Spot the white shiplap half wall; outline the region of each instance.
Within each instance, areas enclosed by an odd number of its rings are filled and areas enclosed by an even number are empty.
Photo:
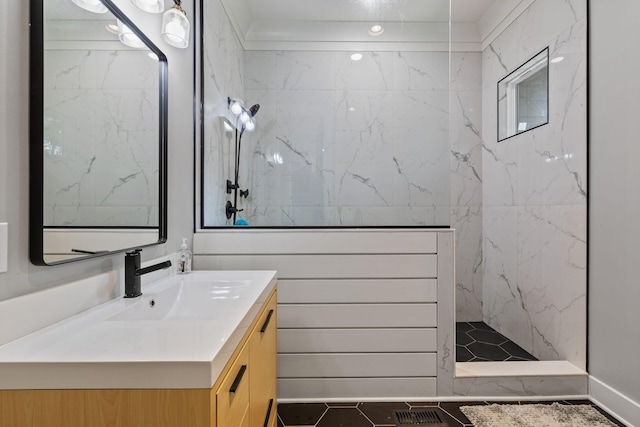
[[[395,400],[437,397],[438,361],[452,356],[438,345],[440,334],[451,335],[453,330],[453,310],[449,303],[449,320],[440,325],[439,318],[448,318],[438,311],[440,296],[452,301],[454,285],[453,260],[449,251],[445,256],[447,262],[438,259],[438,248],[443,243],[453,244],[453,229],[410,229],[226,230],[197,233],[194,242],[194,268],[199,269],[278,269],[278,395],[280,401],[353,400]]]

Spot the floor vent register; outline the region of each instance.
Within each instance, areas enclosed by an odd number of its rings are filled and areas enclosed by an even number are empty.
[[[417,426],[440,427],[448,427],[447,423],[443,421],[438,411],[434,409],[418,409],[414,410],[394,411],[393,416],[398,427],[403,426]]]

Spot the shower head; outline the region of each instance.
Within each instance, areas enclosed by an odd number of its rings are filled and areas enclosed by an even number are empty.
[[[260,109],[260,105],[258,104],[256,104],[251,107],[250,106],[249,112],[251,113],[251,117],[255,117],[255,116],[259,110]]]

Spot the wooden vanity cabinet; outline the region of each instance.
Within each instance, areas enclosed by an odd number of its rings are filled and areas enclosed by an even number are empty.
[[[218,427],[273,427],[276,423],[276,387],[277,339],[276,334],[277,326],[276,297],[273,293],[260,315],[242,349],[231,366],[226,376],[216,392],[216,407]]]
[[[81,426],[112,427],[276,427],[276,307],[277,299],[275,289],[234,352],[211,389],[123,389],[63,390],[0,390],[0,427],[58,427]]]
[[[272,427],[276,425],[276,390],[277,342],[277,319],[276,298],[271,298],[261,316],[249,340],[250,352],[249,364],[250,368],[250,427]]]

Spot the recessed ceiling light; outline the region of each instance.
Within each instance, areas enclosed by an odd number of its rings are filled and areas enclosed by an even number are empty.
[[[363,57],[364,56],[360,53],[353,53],[350,58],[354,61],[360,61]]]
[[[377,24],[370,27],[369,34],[372,36],[378,36],[384,33],[384,27],[381,25]]]
[[[564,61],[564,57],[560,56],[554,58],[549,62],[554,63],[558,63],[562,61],[563,59]]]

